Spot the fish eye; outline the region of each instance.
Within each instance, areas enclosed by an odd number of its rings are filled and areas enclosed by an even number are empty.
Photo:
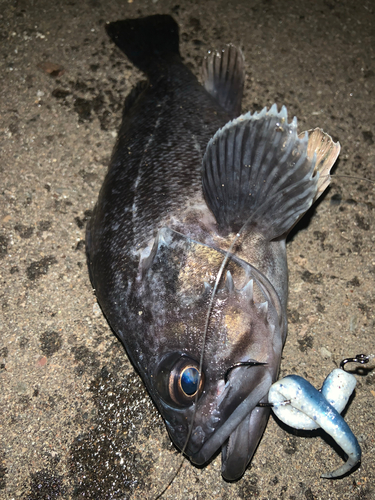
[[[202,393],[204,384],[204,375],[199,373],[199,363],[186,355],[178,353],[177,357],[174,355],[170,356],[163,360],[156,378],[156,385],[160,394],[167,403],[179,406],[190,406],[194,401],[198,392],[198,396]]]
[[[199,364],[190,358],[184,356],[177,361],[170,372],[168,388],[170,397],[176,404],[184,406],[189,405],[194,402],[197,392],[200,393],[203,388],[203,377],[199,377]]]
[[[188,366],[182,372],[179,378],[179,384],[181,389],[185,395],[190,396],[194,396],[198,389],[199,375],[199,371],[196,367]]]

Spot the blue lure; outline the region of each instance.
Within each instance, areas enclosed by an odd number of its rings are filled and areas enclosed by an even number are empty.
[[[273,411],[282,422],[291,427],[302,430],[310,430],[321,428],[330,435],[348,456],[346,463],[332,472],[320,475],[324,478],[332,479],[341,477],[351,471],[361,460],[361,449],[357,439],[344,419],[340,414],[345,408],[356,385],[356,378],[342,368],[346,362],[353,362],[368,363],[369,357],[358,354],[356,358],[345,360],[341,363],[341,368],[333,370],[326,378],[320,391],[303,378],[296,375],[289,375],[273,384],[269,390],[268,399]]]

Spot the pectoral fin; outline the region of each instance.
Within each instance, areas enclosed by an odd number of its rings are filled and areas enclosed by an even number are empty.
[[[248,113],[230,122],[217,132],[210,141],[203,159],[202,183],[204,195],[208,206],[213,213],[220,227],[230,232],[237,231],[246,223],[248,229],[255,228],[270,241],[288,232],[295,223],[310,207],[317,193],[318,175],[314,175],[315,158],[308,157],[308,137],[307,132],[301,140],[297,134],[297,121],[295,117],[288,125],[287,109],[283,107],[279,113],[275,104],[270,110],[264,109],[259,113]]]

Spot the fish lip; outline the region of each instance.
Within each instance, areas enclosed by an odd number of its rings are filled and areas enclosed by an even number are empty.
[[[198,452],[190,456],[190,460],[197,465],[203,465],[210,459],[219,448],[223,446],[231,434],[235,431],[238,426],[252,411],[257,405],[268,393],[269,388],[272,384],[272,375],[268,370],[262,378],[262,379],[243,402],[238,405],[224,424],[214,431],[212,435],[207,439]]]

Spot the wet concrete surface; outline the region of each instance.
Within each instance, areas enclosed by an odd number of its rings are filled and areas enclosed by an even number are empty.
[[[187,64],[197,75],[206,50],[231,42],[243,49],[247,75],[242,111],[257,110],[275,103],[287,105],[290,116],[297,115],[300,131],[319,126],[341,142],[342,150],[330,190],[294,231],[288,245],[290,276],[289,331],[280,374],[299,373],[319,388],[325,376],[345,358],[361,352],[375,354],[374,337],[374,183],[341,176],[357,176],[375,180],[375,103],[374,2],[363,2],[327,0],[290,2],[286,0],[206,1],[89,0],[52,2],[51,1],[0,1],[1,103],[0,224],[1,330],[0,339],[1,415],[0,438],[0,499],[100,499],[155,498],[175,472],[181,459],[169,439],[163,423],[121,346],[102,316],[88,279],[84,250],[85,224],[94,206],[119,126],[123,101],[133,86],[143,78],[105,36],[105,21],[162,13],[172,14],[180,26],[181,52]],[[339,449],[320,433],[311,436],[289,433],[272,418],[250,466],[241,481],[230,484],[221,479],[219,454],[207,467],[196,468],[186,460],[164,499],[374,499],[375,490],[374,436],[375,375],[371,368],[357,375],[357,390],[344,416],[362,445],[362,465],[348,477],[335,481],[320,479],[320,474],[333,469],[344,461]]]

